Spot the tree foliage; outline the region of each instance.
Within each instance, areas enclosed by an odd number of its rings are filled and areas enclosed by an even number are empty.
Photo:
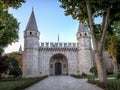
[[[9,65],[9,75],[13,75],[15,78],[20,76],[21,74],[22,76],[22,71],[20,67],[19,66],[19,61],[13,56],[14,57],[10,56],[7,60],[7,62]]]
[[[14,67],[15,66],[19,66],[19,61],[13,57],[9,57],[7,60],[7,61],[9,64],[9,69]]]
[[[16,8],[16,9],[22,5],[23,2],[24,4],[25,0],[0,0],[0,55],[3,51],[3,48],[7,46],[7,45],[13,43],[11,42],[16,42],[18,40],[19,24],[17,21],[17,19],[12,16],[12,15],[8,13],[8,8],[11,7]]]
[[[22,4],[23,3],[25,3],[25,0],[0,0],[0,7],[3,7],[7,9],[7,8],[11,7],[15,8],[19,8]]]
[[[66,16],[71,15],[73,19],[76,19],[83,23],[87,23],[90,28],[90,23],[88,21],[88,17],[89,19],[88,14],[86,4],[87,1],[89,1],[91,13],[93,22],[93,25],[95,29],[94,28],[94,32],[96,32],[95,36],[96,35],[97,38],[98,36],[97,34],[100,33],[98,34],[102,33],[102,29],[104,25],[104,21],[105,17],[104,17],[106,13],[107,8],[109,7],[110,9],[110,15],[109,13],[110,17],[109,15],[110,28],[111,26],[115,21],[119,21],[120,19],[119,10],[120,12],[120,1],[118,0],[97,0],[97,1],[95,0],[59,0],[61,3],[60,7],[63,8],[64,8],[65,12],[65,14]],[[97,17],[101,17],[103,20],[103,22],[99,24],[97,24],[94,22]]]
[[[1,74],[4,73],[8,74],[9,71],[9,75],[13,75],[14,77],[19,77],[20,75],[22,75],[22,71],[21,68],[19,67],[19,61],[16,59],[17,56],[16,56],[16,53],[11,53],[12,54],[6,55],[6,56],[0,56],[0,78],[1,78]],[[18,53],[17,54],[18,55]],[[7,72],[7,73],[6,72]]]
[[[8,53],[7,56],[12,57],[16,57],[20,55],[23,55],[19,52],[10,52],[12,53]]]
[[[91,67],[90,72],[94,74],[95,75],[97,75],[97,70],[95,66],[93,67]]]
[[[5,56],[0,56],[0,80],[1,78],[1,74],[7,72],[9,65],[7,62],[7,58],[9,57]]]
[[[10,71],[9,75],[12,75],[16,78],[22,75],[22,71],[18,66],[14,66],[14,67],[10,69]]]
[[[0,47],[6,47],[7,45],[13,43],[11,42],[16,42],[18,39],[19,26],[19,22],[18,24],[17,19],[15,19],[12,15],[7,12],[9,11],[5,11],[1,13],[0,16],[0,24],[2,27],[0,30]]]

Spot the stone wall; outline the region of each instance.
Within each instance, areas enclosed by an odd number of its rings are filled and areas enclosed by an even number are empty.
[[[68,74],[77,74],[78,65],[77,62],[78,61],[77,58],[77,48],[73,48],[72,50],[72,48],[70,49],[60,48],[62,49],[58,48],[54,49],[56,48],[40,48],[39,51],[39,71],[41,75],[50,75],[50,61],[53,55],[54,56],[56,54],[61,54],[65,56],[68,62]]]

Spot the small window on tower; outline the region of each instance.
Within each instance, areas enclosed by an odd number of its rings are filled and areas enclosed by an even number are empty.
[[[88,33],[85,33],[85,37],[87,34]]]
[[[37,35],[37,33],[34,34]]]
[[[82,34],[79,35],[82,36]]]
[[[32,35],[32,32],[30,32],[30,35]]]

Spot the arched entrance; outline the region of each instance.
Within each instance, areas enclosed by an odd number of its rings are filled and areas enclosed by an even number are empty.
[[[65,55],[61,54],[56,54],[52,56],[50,60],[50,75],[67,75],[68,73],[68,61]]]

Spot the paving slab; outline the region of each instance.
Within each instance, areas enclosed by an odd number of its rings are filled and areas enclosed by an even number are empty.
[[[49,77],[39,82],[38,83],[27,88],[24,90],[104,90],[100,88],[95,85],[94,85],[87,83],[87,79],[77,79],[70,76],[49,76]]]

